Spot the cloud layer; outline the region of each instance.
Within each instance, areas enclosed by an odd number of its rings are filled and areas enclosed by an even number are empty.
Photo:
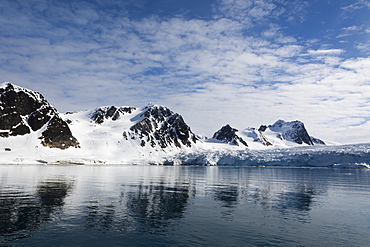
[[[182,114],[196,133],[210,135],[224,124],[228,123],[238,128],[271,124],[278,119],[293,120],[298,119],[305,122],[312,135],[345,143],[365,142],[370,140],[369,128],[370,104],[370,72],[369,43],[363,37],[370,34],[370,26],[348,21],[339,26],[329,42],[330,35],[320,38],[303,31],[294,31],[306,25],[315,2],[272,0],[228,0],[212,1],[200,11],[187,5],[176,7],[161,4],[149,9],[148,4],[154,4],[158,1],[63,1],[43,0],[17,1],[3,0],[0,4],[0,45],[0,79],[40,91],[61,111],[89,109],[104,105],[127,105],[142,106],[150,102],[166,105]],[[356,11],[368,10],[368,1],[352,1],[354,3],[337,7],[337,14],[349,17]],[[357,42],[351,42],[355,34]],[[327,28],[326,33],[334,32]]]

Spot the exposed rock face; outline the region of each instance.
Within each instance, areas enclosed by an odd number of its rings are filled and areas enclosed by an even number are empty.
[[[136,122],[127,130],[122,133],[125,140],[133,139],[134,140],[140,139],[140,145],[144,148],[147,144],[154,148],[157,146],[164,148],[172,146],[180,148],[183,146],[190,147],[199,140],[191,130],[180,115],[163,106],[148,105],[139,115],[131,115],[129,121]],[[133,114],[136,109],[135,107],[122,107],[111,106],[107,107],[99,107],[90,114],[90,119],[97,124],[102,124],[106,121],[117,121],[121,116]]]
[[[110,119],[114,121],[120,118],[120,116],[127,114],[131,114],[137,108],[133,107],[122,107],[110,106],[108,107],[101,107],[95,110],[90,116],[90,117],[94,122],[98,124],[102,124],[103,123],[105,119]]]
[[[267,126],[265,125],[261,125],[258,130],[260,132],[264,132],[267,128]]]
[[[235,133],[239,131],[237,129],[233,128],[228,124],[224,126],[213,135],[213,139],[215,139],[229,144],[238,146],[241,145],[248,147],[247,143],[240,137]]]
[[[312,136],[310,136],[311,140],[313,144],[326,145],[325,142],[320,139],[316,138]]]
[[[42,133],[40,138],[42,141],[41,143],[45,146],[64,149],[70,147],[78,147],[79,143],[72,134],[68,126],[59,116],[57,110],[48,103],[42,95],[36,92],[13,85],[10,83],[5,83],[0,86],[0,137],[5,137],[23,135],[29,134],[33,131],[37,131],[46,126],[45,130]]]
[[[71,147],[79,147],[79,143],[78,143],[76,138],[74,137],[73,136],[66,122],[63,120],[57,115],[56,115],[51,118],[52,119],[48,122],[46,130],[42,132],[42,136],[40,137],[42,145],[52,148],[56,148],[65,149]]]
[[[278,120],[272,125],[267,126],[265,125],[261,125],[259,129],[259,130],[261,134],[267,130],[271,131],[276,133],[276,137],[282,140],[286,140],[294,142],[298,144],[302,144],[304,143],[308,145],[316,145],[314,144],[326,145],[323,141],[317,138],[310,136],[309,135],[303,123],[303,122],[297,120],[295,121],[287,122],[283,120]]]
[[[269,139],[268,141],[268,138],[264,136],[263,132],[267,129],[267,126],[265,125],[261,125],[257,131],[255,128],[250,128],[249,130],[251,131],[248,137],[252,137],[254,142],[260,142],[265,146],[271,146],[273,145]]]
[[[314,144],[326,145],[322,140],[309,136],[307,131],[303,123],[299,121],[286,122],[282,120],[278,120],[272,125],[261,125],[258,129],[253,127],[244,129],[244,130],[237,134],[238,130],[233,128],[228,125],[224,126],[218,131],[214,134],[213,138],[220,141],[234,145],[240,146],[241,145],[248,146],[246,140],[249,142],[250,146],[254,147],[254,143],[260,143],[265,146],[292,145],[288,142],[299,144],[316,145]]]
[[[179,148],[183,145],[189,147],[191,147],[194,142],[195,144],[198,140],[187,124],[186,124],[181,115],[173,112],[166,107],[158,106],[147,106],[142,114],[136,117],[139,121],[130,128],[129,136],[133,139],[141,139],[141,146],[145,146],[148,142],[153,147],[157,146],[164,148],[174,145]],[[125,132],[122,134],[127,137],[127,133]]]
[[[272,131],[278,132],[278,137],[283,140],[290,140],[296,143],[301,144],[305,143],[308,145],[314,145],[303,123],[299,121],[286,122],[283,120],[277,120],[273,125],[269,125],[268,128]]]

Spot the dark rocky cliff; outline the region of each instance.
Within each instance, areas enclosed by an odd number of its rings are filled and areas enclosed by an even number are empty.
[[[238,146],[241,145],[248,147],[247,143],[240,137],[235,133],[239,131],[237,129],[233,128],[228,124],[224,126],[213,135],[213,139],[215,139],[229,144]]]
[[[120,117],[126,114],[131,114],[137,108],[133,107],[122,107],[110,106],[108,107],[102,107],[98,108],[90,115],[90,119],[94,121],[94,122],[98,124],[102,124],[106,119],[110,119],[114,121],[118,120]]]
[[[78,147],[79,145],[78,141],[72,134],[67,124],[59,115],[56,109],[48,103],[42,95],[34,91],[19,87],[9,83],[4,83],[0,88],[0,137],[5,138],[13,136],[24,135],[43,129],[39,138],[41,140],[41,144],[48,147],[64,149],[71,147]]]
[[[139,121],[131,127],[129,135],[133,138],[141,138],[141,146],[148,144],[153,147],[158,146],[162,148],[165,148],[173,145],[177,147],[185,146],[190,147],[198,141],[198,139],[185,122],[181,115],[173,112],[166,107],[158,106],[147,106],[142,114],[138,117]]]

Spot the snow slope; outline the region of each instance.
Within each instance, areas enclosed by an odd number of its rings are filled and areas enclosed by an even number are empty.
[[[89,160],[98,162],[118,164],[129,164],[133,163],[138,164],[154,164],[161,163],[166,156],[175,154],[180,151],[186,152],[195,150],[203,144],[199,141],[191,146],[181,145],[179,147],[173,144],[163,147],[159,144],[159,140],[153,140],[153,144],[145,141],[153,136],[147,136],[141,132],[137,132],[132,128],[143,121],[147,121],[145,114],[148,110],[161,108],[160,106],[149,105],[140,109],[131,107],[132,111],[122,114],[119,118],[114,120],[109,117],[98,123],[93,120],[96,112],[101,110],[106,111],[111,107],[103,107],[90,111],[85,111],[66,114],[62,117],[68,122],[72,132],[80,142],[81,150],[83,153],[82,157],[89,157]],[[154,124],[158,126],[164,122],[157,119],[151,119]],[[149,120],[148,126],[152,124]],[[128,109],[130,107],[120,107]],[[154,128],[150,134],[154,133]]]
[[[207,149],[206,145],[193,134],[180,115],[171,111],[165,107],[153,105],[149,105],[140,109],[133,107],[101,107],[93,110],[62,114],[60,116],[68,125],[70,130],[79,142],[79,147],[63,149],[53,148],[42,145],[39,138],[43,129],[24,135],[0,138],[0,163],[52,163],[97,164],[162,164],[166,157],[175,155],[180,152],[184,153],[197,151],[199,149]]]
[[[287,122],[283,120],[278,120],[272,125],[262,125],[258,128],[247,128],[240,130],[233,128],[229,125],[224,126],[214,134],[213,139],[237,146],[246,146],[252,149],[281,148],[286,148],[303,146],[326,145],[323,141],[317,138],[310,136],[309,135],[303,123],[297,120],[295,121]]]
[[[347,146],[326,146],[321,140],[309,136],[302,122],[297,121],[287,122],[279,120],[272,125],[266,126],[262,125],[259,129],[253,128],[247,128],[240,131],[227,125],[220,129],[211,139],[201,138],[193,133],[180,115],[163,106],[150,105],[140,108],[125,106],[110,106],[100,107],[93,110],[61,114],[52,106],[39,93],[4,82],[0,87],[0,163],[7,164],[52,164],[165,164],[178,165],[182,164],[203,165],[241,165],[258,166],[275,165],[347,167],[356,168],[369,168],[370,158],[370,145],[366,144]]]

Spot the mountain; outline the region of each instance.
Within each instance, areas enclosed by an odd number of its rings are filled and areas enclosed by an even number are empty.
[[[263,127],[263,128],[268,129],[273,132],[277,133],[277,137],[282,140],[285,140],[294,142],[298,144],[302,144],[304,143],[308,145],[314,145],[304,125],[301,121],[295,121],[287,122],[283,120],[277,120],[273,125],[269,125],[267,128]],[[261,129],[262,125],[260,128]]]
[[[96,163],[121,164],[182,164],[181,161],[187,160],[187,164],[215,164],[222,160],[226,162],[234,162],[226,158],[248,149],[266,149],[266,147],[292,147],[302,145],[326,144],[319,139],[310,136],[302,122],[298,121],[287,122],[280,120],[271,125],[262,125],[258,128],[236,129],[227,124],[215,133],[211,139],[201,139],[194,134],[181,115],[172,111],[167,107],[151,104],[141,108],[129,106],[105,106],[90,110],[60,114],[40,93],[8,83],[1,83],[0,88],[0,163],[73,163],[77,164]]]
[[[227,143],[231,145],[242,146],[248,147],[248,144],[240,137],[235,133],[239,131],[237,129],[233,128],[228,124],[224,126],[221,129],[214,133],[213,137],[212,138],[219,141]]]
[[[90,119],[94,121],[95,123],[100,124],[105,123],[103,122],[109,119],[113,121],[115,121],[125,114],[130,114],[137,109],[134,107],[121,107],[111,106],[109,107],[103,107],[95,109],[90,115]]]
[[[89,157],[89,162],[126,163],[161,163],[164,157],[172,155],[179,152],[188,152],[204,145],[191,130],[184,120],[181,115],[172,111],[166,107],[155,105],[148,105],[142,108],[126,106],[108,106],[100,107],[92,110],[70,113],[66,113],[63,117],[70,127],[72,132],[80,142],[81,150],[80,155]],[[83,158],[81,162],[86,162],[86,158]]]
[[[313,144],[324,145],[326,145],[326,143],[320,139],[316,138],[312,136],[310,136],[310,138]]]
[[[162,148],[165,148],[169,146],[174,145],[179,148],[182,146],[190,147],[198,141],[199,141],[191,130],[189,126],[186,124],[181,115],[173,112],[166,107],[158,106],[151,105],[144,108],[144,112],[139,115],[139,121],[134,125],[130,129],[132,135],[142,139],[141,144],[143,147],[147,141],[153,147],[158,145]]]
[[[181,115],[173,112],[166,107],[153,105],[149,105],[140,110],[134,107],[121,107],[111,106],[98,108],[88,114],[90,119],[95,123],[101,125],[107,122],[121,120],[125,118],[126,122],[121,124],[128,127],[122,129],[122,136],[127,142],[129,139],[136,140],[140,140],[140,144],[142,147],[149,145],[152,147],[159,147],[163,149],[169,147],[174,147],[181,148],[182,146],[191,147],[199,141],[184,120]]]
[[[265,126],[260,126],[260,132],[265,133],[271,132],[273,134],[279,139],[283,141],[290,141],[294,143],[312,145],[317,144],[326,145],[323,141],[317,138],[309,136],[308,132],[305,127],[304,123],[298,120],[294,121],[287,122],[283,120],[277,120],[273,125]]]
[[[71,147],[79,147],[79,144],[77,140],[72,134],[67,124],[59,115],[56,109],[48,103],[44,97],[39,93],[23,88],[14,85],[10,83],[4,83],[0,85],[0,137],[6,138],[31,134],[31,132],[37,132],[41,144],[46,147],[64,149]]]
[[[258,146],[273,146],[278,147],[302,145],[302,144],[311,146],[316,144],[325,145],[323,141],[317,138],[310,136],[309,135],[305,127],[303,122],[297,120],[295,121],[287,122],[283,120],[277,120],[274,124],[270,125],[261,125],[258,129],[254,128],[247,128],[237,134],[235,133],[239,130],[233,128],[228,125],[223,127],[218,131],[214,134],[213,139],[215,139],[229,144],[239,146],[241,142],[244,146],[249,146],[253,148],[258,148]]]

